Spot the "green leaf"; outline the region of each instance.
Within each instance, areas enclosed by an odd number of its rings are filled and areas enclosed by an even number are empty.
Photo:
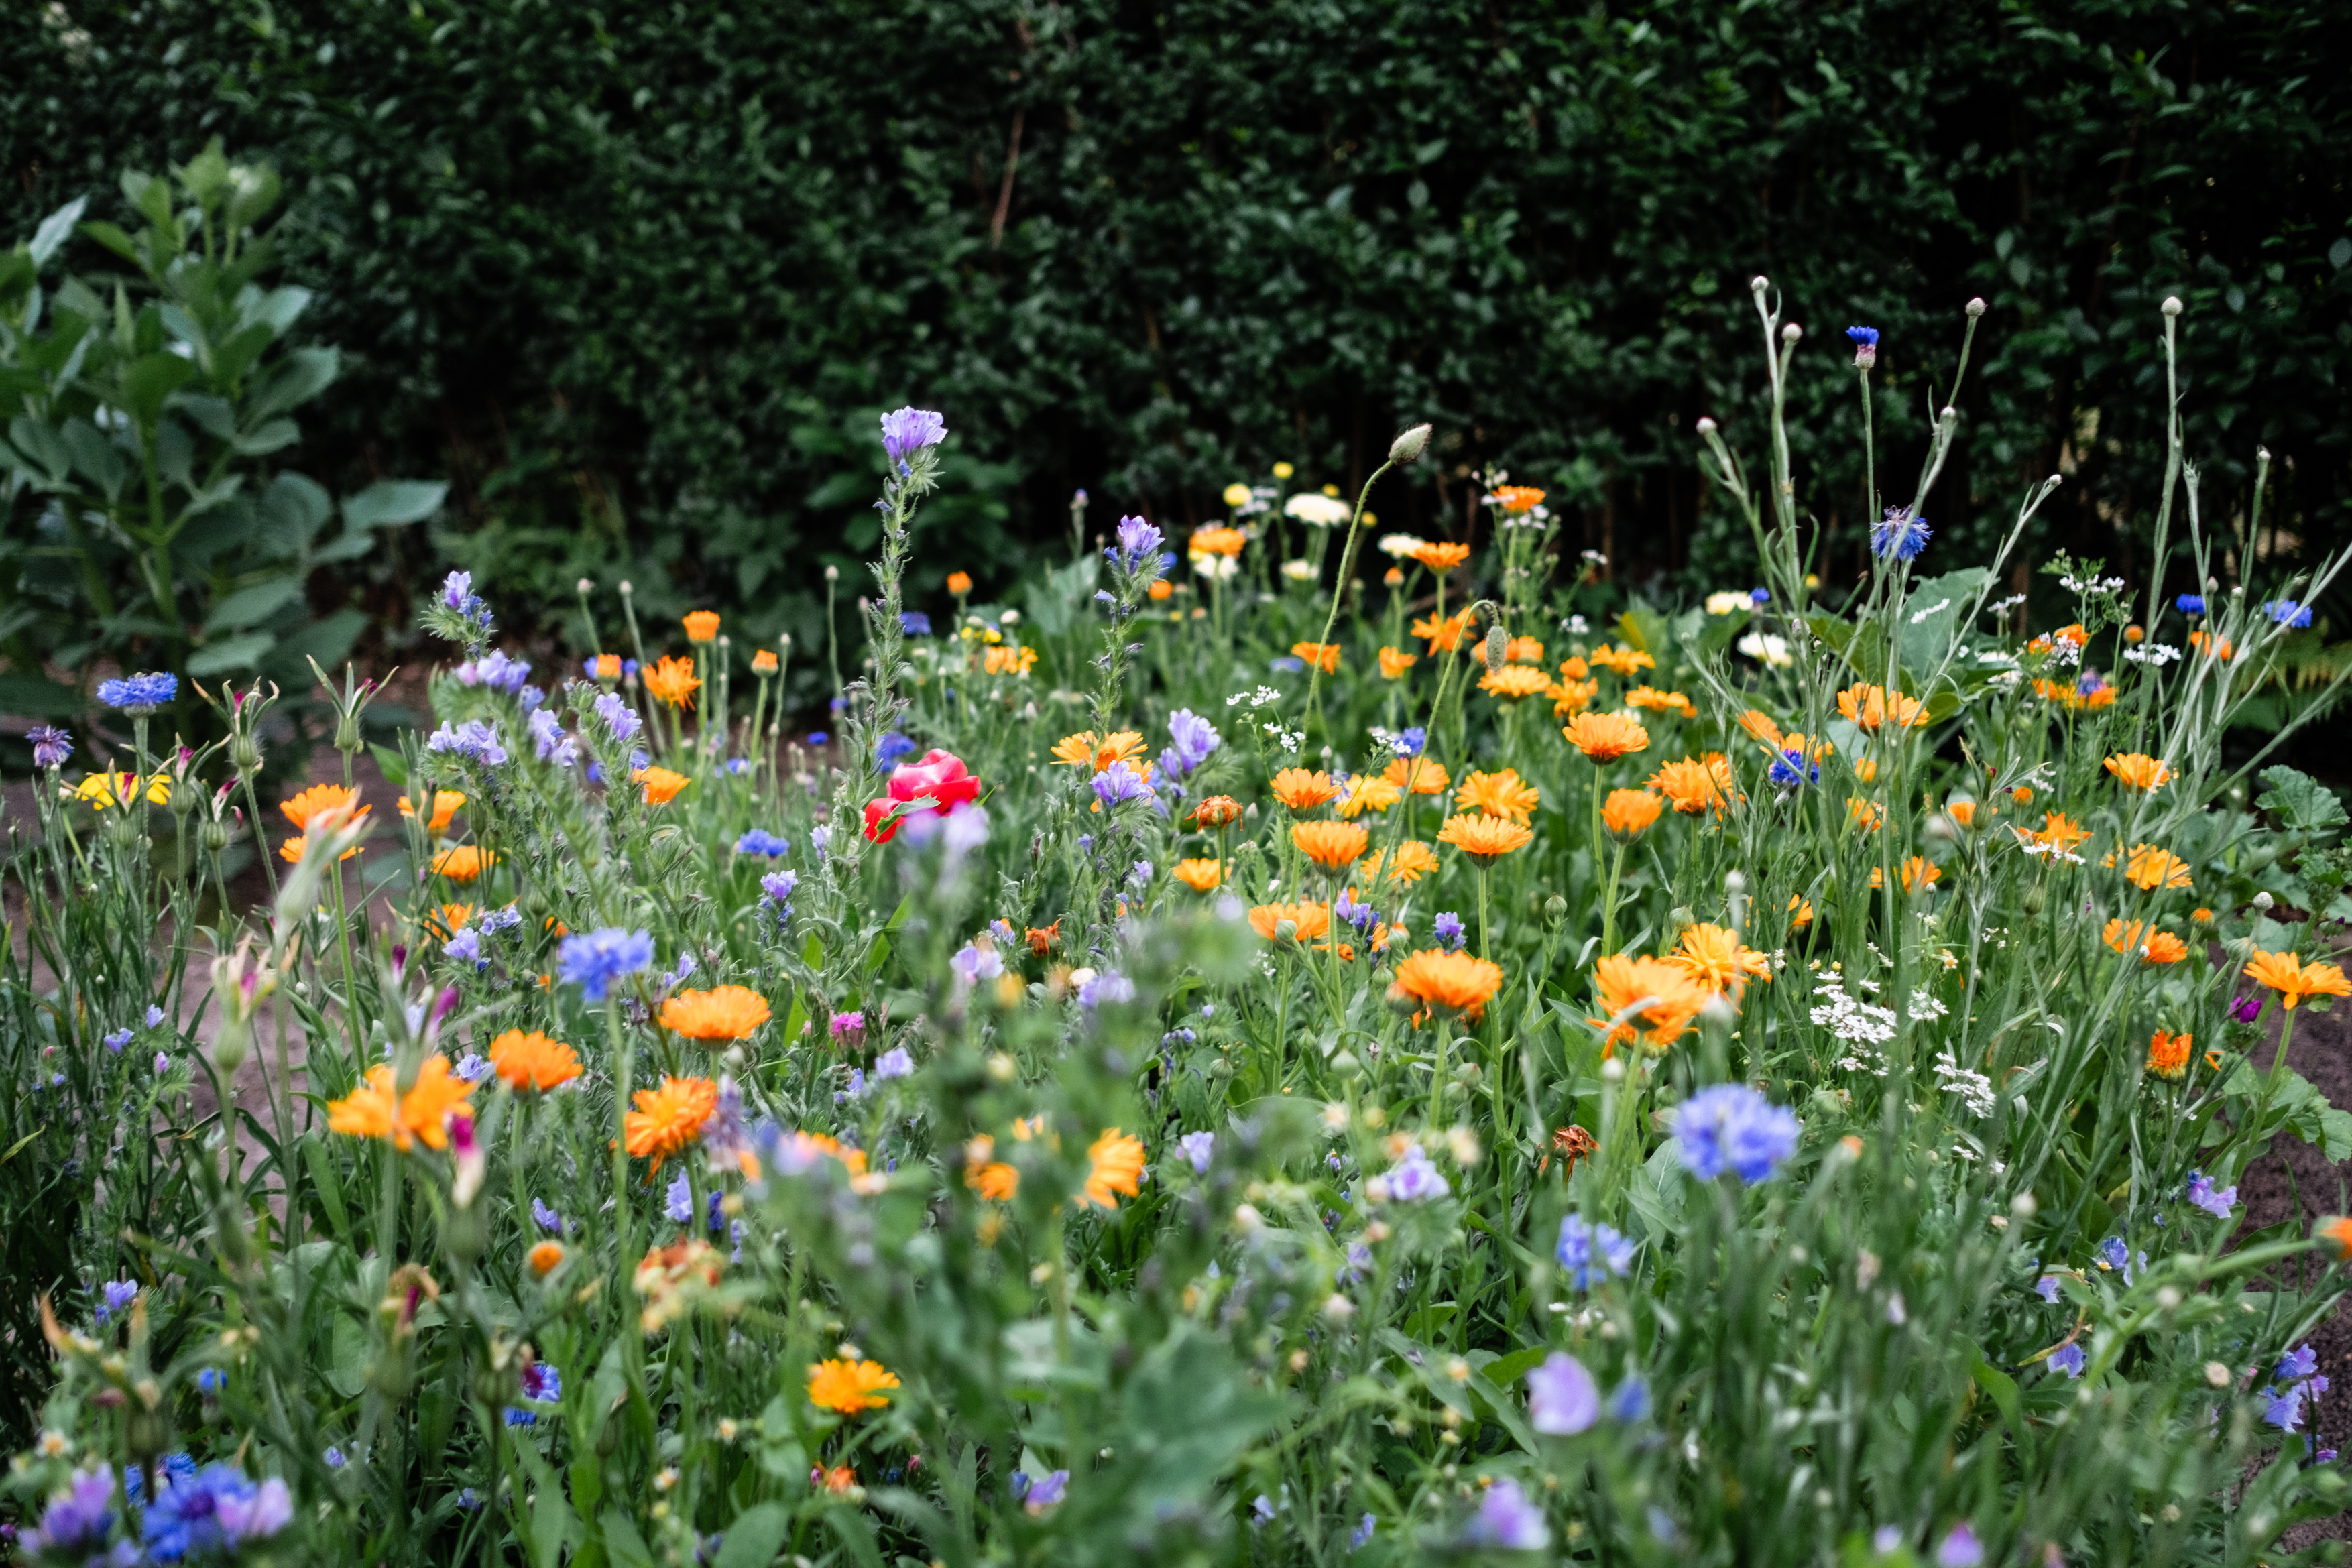
[[[279,474],[262,496],[260,505],[263,548],[281,558],[298,557],[307,550],[319,529],[331,514],[331,504],[327,491],[315,481],[298,473]]]
[[[161,350],[137,358],[125,366],[119,376],[116,394],[121,407],[142,427],[152,427],[159,415],[163,400],[195,374],[194,363],[175,353]]]
[[[190,676],[202,677],[253,669],[278,643],[278,639],[273,632],[255,632],[202,644],[190,654],[184,668]]]
[[[348,1238],[350,1224],[340,1179],[326,1148],[314,1134],[306,1134],[299,1140],[307,1170],[330,1225],[339,1239]]]
[[[367,749],[374,757],[385,780],[396,789],[405,789],[410,779],[404,755],[396,749],[372,743]]]
[[[105,493],[110,502],[118,500],[131,470],[120,448],[84,419],[75,419],[68,421],[62,432],[63,443],[71,455],[75,471]]]
[[[302,589],[302,579],[289,575],[246,586],[227,594],[215,602],[203,627],[207,638],[217,632],[239,630],[257,624],[294,600]]]
[[[87,195],[78,198],[49,214],[37,227],[27,247],[31,261],[36,268],[45,266],[70,234],[88,204]]]
[[[264,455],[297,444],[300,438],[299,429],[290,419],[278,418],[266,421],[247,434],[235,435],[231,443],[234,450],[240,455],[252,456]]]
[[[269,660],[270,667],[289,682],[307,683],[311,678],[307,661],[313,659],[323,668],[331,669],[346,657],[354,643],[369,623],[368,616],[359,611],[346,607],[281,640]]]
[[[2289,766],[2278,765],[2264,768],[2259,776],[2268,788],[2255,801],[2257,808],[2276,816],[2288,830],[2307,833],[2329,833],[2351,821],[2335,791]]]
[[[654,1568],[654,1557],[634,1522],[616,1502],[605,1510],[600,1520],[606,1552],[616,1568]]]
[[[15,453],[38,467],[31,473],[37,483],[49,488],[63,488],[68,484],[73,465],[72,455],[57,429],[28,413],[20,413],[10,423],[9,436]]]
[[[81,695],[72,688],[35,674],[17,672],[0,673],[0,711],[21,717],[69,717],[79,712],[83,705]]]
[[[273,368],[252,394],[244,413],[248,426],[292,409],[315,397],[335,380],[339,368],[339,355],[333,348],[310,348],[297,350]]]
[[[2290,1067],[2283,1073],[2271,1114],[2286,1131],[2324,1152],[2331,1162],[2352,1159],[2352,1115],[2334,1107],[2318,1088]]]
[[[781,1503],[768,1502],[744,1511],[727,1526],[720,1549],[714,1561],[714,1568],[768,1568],[781,1551],[792,1527],[792,1512]]]
[[[1990,574],[1984,568],[1971,567],[1916,583],[1899,613],[1899,646],[1904,670],[1928,675],[1942,661],[1952,641],[1960,618],[1972,605]]]
[[[83,234],[134,265],[141,262],[139,250],[131,236],[117,225],[103,221],[92,221],[79,225]]]
[[[343,500],[341,506],[345,525],[352,530],[409,524],[429,517],[441,507],[448,489],[446,483],[383,480]]]

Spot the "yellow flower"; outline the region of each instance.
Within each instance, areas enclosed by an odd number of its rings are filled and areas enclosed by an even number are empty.
[[[884,1391],[901,1387],[900,1379],[876,1361],[831,1358],[808,1366],[808,1396],[811,1405],[845,1416],[885,1407],[889,1400]]]
[[[1903,890],[1907,894],[1922,883],[1931,886],[1941,880],[1942,870],[1918,856],[1911,856],[1905,862],[1900,873]],[[1882,889],[1885,884],[1883,868],[1873,867],[1870,884],[1873,889]]]
[[[1629,706],[1662,712],[1676,712],[1685,718],[1696,717],[1696,708],[1687,695],[1680,692],[1664,691],[1644,685],[1637,686],[1625,694],[1624,702]]]
[[[1401,786],[1381,777],[1365,774],[1350,776],[1345,795],[1334,808],[1336,814],[1343,820],[1351,820],[1368,810],[1385,811],[1402,799],[1403,792]]]
[[[1539,791],[1524,782],[1514,768],[1507,768],[1493,772],[1474,771],[1466,776],[1454,795],[1458,809],[1508,819],[1525,826],[1540,802]]]
[[[1571,680],[1551,685],[1549,692],[1554,699],[1554,716],[1567,717],[1584,712],[1599,694],[1599,682],[1595,680]]]
[[[1465,544],[1447,542],[1428,542],[1417,546],[1412,556],[1422,565],[1441,575],[1456,568],[1467,560],[1470,554],[1470,547]],[[1457,618],[1465,627],[1469,618],[1466,612]],[[1416,626],[1415,635],[1423,635]]]
[[[1439,869],[1439,862],[1432,848],[1422,841],[1407,840],[1397,844],[1392,866],[1387,865],[1386,852],[1376,852],[1365,864],[1362,874],[1367,885],[1377,885],[1384,880],[1392,883],[1409,886]]]
[[[770,1003],[760,994],[741,986],[723,985],[708,991],[689,990],[681,992],[665,1002],[658,1018],[662,1027],[684,1037],[704,1041],[738,1040],[747,1038],[771,1018]]]
[[[1397,966],[1389,995],[1393,1001],[1417,1003],[1416,1022],[1425,1019],[1433,1012],[1475,1023],[1482,1017],[1484,1007],[1497,993],[1504,978],[1500,966],[1462,952],[1427,949],[1411,955]]]
[[[2012,828],[2023,846],[2046,852],[2069,853],[2091,836],[2087,831],[2061,812],[2045,812],[2044,828],[2037,832],[2020,828]],[[2025,799],[2032,799],[2029,790]]]
[[[1454,845],[1485,866],[1490,866],[1494,861],[1531,842],[1533,835],[1528,828],[1507,818],[1464,814],[1448,818],[1438,834],[1439,841]]]
[[[1837,694],[1837,704],[1841,716],[1861,728],[1874,731],[1890,724],[1897,727],[1916,727],[1928,723],[1924,703],[1898,693],[1890,694],[1877,685],[1858,684]]]
[[[463,1113],[475,1085],[452,1075],[447,1057],[436,1053],[421,1063],[412,1087],[405,1095],[395,1095],[394,1070],[389,1063],[372,1067],[363,1083],[345,1098],[329,1103],[331,1131],[390,1141],[399,1151],[407,1152],[417,1141],[436,1151],[447,1147],[446,1123],[453,1113]]]
[[[279,810],[297,830],[306,833],[315,819],[325,812],[351,807],[359,800],[359,793],[356,789],[332,784],[318,784],[279,803]],[[356,815],[366,816],[368,809],[362,807]]]
[[[2280,994],[2282,1008],[2293,1010],[2304,998],[2314,996],[2352,996],[2352,984],[2338,966],[2316,962],[2301,966],[2291,952],[2274,954],[2256,949],[2243,974],[2250,979]]]
[[[1082,1191],[1075,1199],[1080,1206],[1115,1209],[1118,1206],[1115,1195],[1137,1196],[1145,1162],[1145,1147],[1139,1139],[1123,1134],[1118,1126],[1105,1130],[1088,1148],[1089,1170]]]
[[[65,793],[68,798],[78,799],[99,810],[128,803],[137,791],[137,777],[130,771],[113,774],[93,773]],[[170,782],[167,774],[157,772],[149,779],[145,792],[149,803],[158,805],[169,804]]]
[[[1770,960],[1762,953],[1740,945],[1737,932],[1708,924],[1698,924],[1685,929],[1676,951],[1664,959],[1713,992],[1733,991],[1735,996],[1747,977],[1771,981]]]
[[[1231,509],[1237,509],[1249,504],[1253,495],[1249,486],[1239,481],[1227,486],[1222,495],[1223,502]]]
[[[472,882],[498,860],[496,855],[471,845],[461,845],[439,852],[433,856],[429,867],[433,873],[456,882]]]
[[[1026,676],[1036,662],[1037,654],[1035,649],[1026,646],[992,646],[982,650],[983,670],[985,674]]]

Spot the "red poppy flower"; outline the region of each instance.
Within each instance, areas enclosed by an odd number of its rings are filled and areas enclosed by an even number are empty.
[[[887,797],[869,801],[865,808],[865,833],[869,840],[885,844],[897,835],[898,821],[877,831],[877,825],[898,803],[929,799],[939,815],[944,816],[978,797],[982,781],[971,776],[962,759],[935,747],[917,761],[897,767],[887,781]]]

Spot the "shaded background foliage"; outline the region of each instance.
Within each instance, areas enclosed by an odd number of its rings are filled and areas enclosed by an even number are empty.
[[[1972,294],[1993,306],[1935,522],[1969,554],[2033,476],[2068,473],[2042,539],[2145,573],[2161,457],[2157,299],[2183,295],[2189,448],[2205,462],[2208,518],[2244,514],[2257,444],[2278,455],[2275,549],[2290,558],[2344,537],[2352,490],[2343,364],[2352,341],[2352,29],[2316,2],[1565,5],[1515,0],[1091,0],[1036,5],[483,0],[64,0],[0,36],[7,236],[79,193],[116,218],[118,170],[186,159],[213,133],[286,177],[285,277],[321,291],[304,328],[343,350],[342,379],[307,415],[302,465],[348,491],[384,475],[448,477],[443,518],[313,580],[317,610],[360,602],[393,624],[439,556],[488,574],[508,615],[580,643],[572,580],[634,578],[649,612],[718,604],[748,633],[822,634],[820,561],[855,566],[874,542],[875,412],[906,399],[947,410],[954,455],[909,586],[918,603],[959,567],[1003,590],[1035,551],[1066,549],[1070,491],[1182,526],[1218,513],[1217,490],[1286,458],[1307,483],[1360,481],[1399,424],[1435,420],[1444,455],[1374,500],[1384,522],[1464,534],[1476,468],[1496,461],[1572,510],[1566,544],[1608,551],[1622,577],[1711,585],[1733,519],[1703,495],[1691,421],[1710,413],[1758,454],[1752,272],[1768,272],[1810,329],[1800,361],[1800,466],[1832,582],[1853,569],[1864,515],[1844,325],[1880,326],[1882,471],[1906,478]],[[96,279],[111,258],[78,240],[67,259]]]

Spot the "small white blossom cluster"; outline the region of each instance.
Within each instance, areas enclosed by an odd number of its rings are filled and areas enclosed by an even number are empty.
[[[1897,1019],[1894,1010],[1858,1000],[1844,990],[1842,976],[1831,972],[1817,978],[1814,993],[1818,1004],[1811,1009],[1811,1021],[1848,1045],[1848,1052],[1835,1063],[1843,1070],[1866,1071],[1882,1076],[1888,1071],[1884,1054],[1876,1049],[1894,1039]]]
[[[2160,667],[2182,657],[2180,650],[2173,645],[2152,643],[2126,648],[2123,654],[2125,661]]]
[[[1998,617],[2005,615],[2027,601],[2028,594],[2019,593],[1986,605],[1982,612]]]
[[[1561,620],[1560,628],[1563,632],[1575,636],[1583,636],[1589,632],[1590,628],[1586,618],[1580,614],[1572,614]]]
[[[1279,721],[1267,723],[1261,727],[1272,738],[1277,749],[1287,754],[1296,754],[1303,749],[1306,738],[1303,731],[1286,731]]]
[[[1281,694],[1271,688],[1260,685],[1254,693],[1232,695],[1227,700],[1229,708],[1246,701],[1255,710],[1281,700]]]
[[[2059,580],[2063,588],[2077,594],[2111,594],[2118,592],[2125,587],[2125,580],[2119,577],[2078,579],[2071,575],[2062,575]]]
[[[1995,1101],[1994,1090],[1990,1079],[1984,1075],[1961,1067],[1950,1049],[1947,1048],[1936,1058],[1936,1070],[1940,1086],[1946,1091],[1958,1094],[1971,1113],[1981,1117],[1991,1114]]]
[[[2063,667],[2072,666],[2080,664],[2083,647],[2067,638],[2053,638],[2047,650],[2047,655],[2052,665]]]
[[[1922,625],[1929,619],[1950,606],[1952,600],[1948,596],[1933,605],[1922,609],[1913,613],[1909,619],[1909,624],[1916,626]]]
[[[2013,688],[2021,683],[2023,677],[2021,670],[2010,668],[1998,671],[1989,678],[1988,684],[1992,686],[2004,689]]]
[[[2077,864],[2085,864],[2084,857],[2071,852],[2052,842],[2032,842],[2021,845],[2022,852],[2031,855],[2048,855],[2056,862]]]

